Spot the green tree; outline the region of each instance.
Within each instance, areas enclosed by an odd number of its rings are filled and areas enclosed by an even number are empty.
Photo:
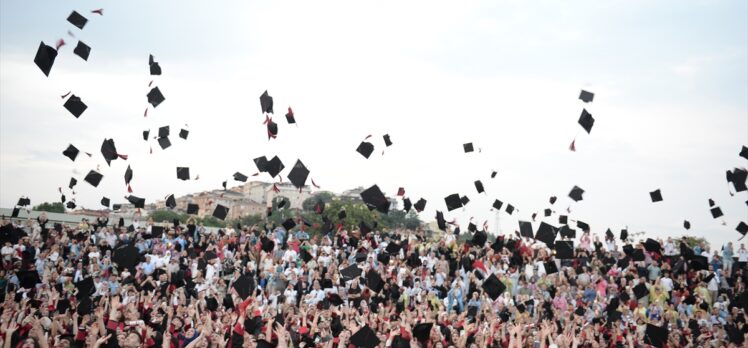
[[[51,203],[45,202],[39,205],[35,206],[34,206],[32,210],[37,211],[41,211],[57,213],[65,213],[65,207],[63,203],[57,202]]]
[[[260,224],[264,221],[264,217],[261,215],[248,215],[232,221],[232,225],[240,224],[242,226],[251,226],[255,224]]]
[[[154,222],[159,223],[166,221],[170,222],[177,218],[181,222],[186,222],[185,215],[169,210],[156,210],[148,216],[153,219]]]
[[[302,203],[302,207],[304,211],[309,211],[314,212],[314,207],[319,200],[325,203],[329,203],[333,200],[334,196],[331,192],[323,191],[316,194],[308,198]]]
[[[695,247],[696,245],[700,245],[704,246],[709,247],[709,243],[704,237],[690,236],[685,235],[681,237],[681,241],[682,241],[691,248]]]

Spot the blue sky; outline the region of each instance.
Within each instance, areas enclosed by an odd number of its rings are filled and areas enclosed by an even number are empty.
[[[414,200],[424,196],[429,202],[421,218],[431,220],[435,210],[446,210],[442,198],[457,191],[472,198],[466,209],[445,214],[465,224],[471,216],[496,226],[490,204],[496,198],[516,205],[520,212],[500,217],[501,231],[515,230],[517,220],[548,207],[548,195],[562,196],[554,208],[561,213],[570,203],[566,195],[574,184],[586,189],[585,200],[572,206],[572,216],[591,224],[594,233],[624,228],[661,236],[682,234],[682,220],[690,219],[693,234],[703,234],[715,243],[736,239],[735,225],[748,218],[747,193],[728,196],[724,170],[747,164],[737,153],[748,141],[748,4],[742,1],[552,1],[384,2],[317,1],[204,3],[195,1],[62,2],[54,1],[2,1],[0,13],[0,205],[9,207],[24,193],[35,202],[58,200],[57,187],[66,187],[71,175],[82,183],[76,188],[78,205],[95,208],[102,195],[118,201],[126,194],[122,177],[128,163],[134,168],[134,192],[154,202],[164,196],[217,188],[236,171],[253,174],[252,157],[278,154],[288,167],[301,158],[322,188],[334,191],[377,183],[391,195],[402,185]],[[174,147],[151,154],[140,132],[166,125],[176,129],[188,124],[190,140],[173,139]],[[154,80],[168,99],[143,118],[148,81],[147,54],[153,54],[165,72]],[[52,45],[61,36],[67,40],[48,79],[32,62],[39,40]],[[280,138],[267,142],[257,99],[266,88],[275,99]],[[131,156],[127,162],[117,160],[108,168],[97,152],[103,138],[114,138],[120,151]],[[59,96],[70,90],[90,106],[77,121],[63,109]],[[367,162],[354,151],[360,140],[373,133],[377,150]],[[59,153],[70,143],[97,155],[73,163]],[[71,54],[77,40],[66,35],[68,29],[93,48],[88,63]],[[82,182],[82,175],[99,165],[105,178],[98,190]],[[584,107],[597,119],[589,136],[575,122]],[[188,182],[175,181],[175,166],[190,166],[202,179]],[[74,8],[91,19],[83,31],[64,20]],[[713,197],[725,212],[726,227],[709,215],[707,199]],[[290,104],[296,112],[299,127],[286,125],[282,111]],[[584,104],[576,99],[581,88],[596,92],[594,103]],[[463,155],[461,144],[472,140],[483,152]],[[661,187],[665,202],[650,204],[648,192]],[[389,132],[395,144],[381,155],[381,135]],[[476,195],[472,182],[481,179],[486,187],[486,195]],[[576,136],[578,152],[566,150]],[[87,13],[103,6],[104,17]],[[488,178],[492,169],[500,172],[496,179]]]

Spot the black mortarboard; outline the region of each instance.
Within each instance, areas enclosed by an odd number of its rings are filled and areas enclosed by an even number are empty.
[[[151,89],[147,95],[147,99],[150,104],[155,108],[156,107],[165,100],[165,98],[158,87],[155,87]]]
[[[683,227],[687,230],[689,230],[691,226],[690,222],[688,220],[684,220],[683,225]]]
[[[278,133],[278,127],[277,123],[273,121],[274,120],[268,118],[266,122],[267,126],[268,139],[277,137]]]
[[[574,186],[572,190],[570,192],[568,196],[573,200],[576,202],[583,200],[583,194],[585,191],[581,188],[577,186]]]
[[[492,171],[491,176],[491,178],[495,178],[498,173],[496,172],[498,171]]]
[[[546,271],[547,274],[551,274],[558,273],[558,268],[555,262],[555,261],[552,260],[544,263],[544,267]]]
[[[413,336],[419,341],[424,342],[428,340],[431,334],[431,331],[433,327],[433,323],[419,323],[414,326],[412,332],[413,332]]]
[[[81,298],[90,296],[94,290],[94,282],[92,277],[88,277],[74,284],[78,292],[76,298],[80,300]]]
[[[170,194],[167,198],[165,204],[167,208],[173,209],[175,208],[177,204],[176,203],[175,196],[172,194]]]
[[[549,247],[553,247],[556,236],[556,232],[557,228],[551,225],[544,222],[541,222],[536,234],[535,239],[539,240],[544,243]]]
[[[474,183],[475,186],[478,193],[482,193],[485,192],[482,182],[480,180],[476,180]]]
[[[133,172],[129,164],[124,175],[125,184],[129,184],[131,181],[133,176]]]
[[[127,197],[127,200],[137,208],[144,208],[145,203],[145,199],[131,195]]]
[[[658,189],[649,193],[651,198],[652,202],[658,202],[663,200],[662,195],[660,189]]]
[[[347,216],[346,211],[344,210],[340,210],[337,215],[339,220],[345,219]]]
[[[268,238],[262,238],[261,241],[261,246],[262,250],[268,253],[272,252],[275,247],[275,242]]]
[[[259,172],[263,172],[267,171],[268,160],[267,160],[266,156],[262,156],[254,159],[253,160]]]
[[[292,229],[296,226],[296,224],[294,220],[290,218],[289,218],[283,222],[282,225],[286,230],[286,231],[290,231]]]
[[[341,276],[345,279],[350,280],[355,279],[355,278],[360,276],[362,271],[361,269],[357,267],[358,266],[354,264],[354,265],[348,267],[340,271]]]
[[[376,293],[380,293],[384,286],[384,282],[379,273],[373,270],[369,270],[366,274],[366,286],[370,289]]]
[[[556,259],[569,259],[573,258],[574,245],[573,241],[555,241]]]
[[[153,56],[154,55],[149,54],[149,67],[150,75],[161,75],[162,71],[158,62],[156,62]]]
[[[164,137],[158,139],[159,146],[164,150],[171,146],[171,143],[168,137]]]
[[[101,205],[107,207],[107,209],[110,205],[110,201],[107,197],[103,197],[101,200]]]
[[[403,201],[404,206],[404,210],[405,212],[409,212],[412,206],[412,204],[409,198],[404,198]]]
[[[80,29],[83,29],[86,24],[88,20],[76,11],[74,11],[68,16],[67,21],[75,26]]]
[[[75,209],[76,207],[76,206],[75,202],[71,200],[67,202],[66,207],[69,209]],[[15,214],[16,216],[18,215],[16,214]]]
[[[748,224],[745,224],[747,223],[741,221],[736,228],[736,231],[745,236],[748,231]]]
[[[215,209],[212,215],[212,216],[217,218],[221,220],[225,219],[229,211],[229,208],[225,206],[218,204]]]
[[[468,225],[468,231],[471,232],[476,232],[477,230],[477,226],[471,222]]]
[[[364,141],[362,141],[359,145],[356,150],[360,154],[367,159],[368,159],[374,150],[374,145],[371,143]]]
[[[580,306],[575,309],[574,314],[578,316],[584,316],[585,312],[586,311],[584,307]]]
[[[391,146],[393,144],[390,138],[389,134],[384,134],[383,137],[385,144],[387,147]]]
[[[71,178],[69,184],[69,188],[71,189],[77,184],[77,180],[75,178]]]
[[[61,196],[61,203],[65,203],[66,199],[66,197],[63,193]]]
[[[80,97],[75,95],[71,95],[63,105],[71,114],[77,118],[87,109],[87,105],[81,101]]]
[[[185,129],[181,129],[179,135],[179,137],[186,140],[188,138],[189,132],[189,131]]]
[[[495,209],[500,210],[503,204],[503,202],[497,199],[496,199],[493,204],[492,207]]]
[[[701,270],[707,270],[709,265],[709,262],[707,257],[699,255],[693,255],[689,261],[689,265],[691,269],[696,271]]]
[[[303,188],[305,185],[310,172],[301,161],[297,159],[297,161],[294,165],[290,172],[289,172],[287,177],[296,188]]]
[[[576,236],[576,231],[575,229],[571,229],[568,225],[562,225],[559,230],[559,235],[560,233],[561,237],[568,238],[575,238]]]
[[[669,333],[667,327],[661,327],[648,323],[646,327],[644,339],[644,344],[649,344],[655,347],[660,348],[664,346],[667,342]]]
[[[577,220],[576,224],[578,228],[585,232],[588,232],[590,229],[589,225],[583,221]]]
[[[153,238],[160,238],[163,234],[165,230],[166,229],[162,226],[153,225],[152,227],[151,225],[151,233],[150,237]]]
[[[549,199],[549,201],[551,205],[555,204],[555,203],[557,199],[557,197],[555,196],[551,196]]]
[[[236,172],[233,176],[234,180],[242,182],[246,182],[248,178],[247,176],[239,172]]]
[[[605,233],[606,234],[606,238],[611,239],[615,238],[613,233],[610,229],[611,228],[608,228]]]
[[[746,181],[748,178],[748,171],[738,168],[734,168],[732,172],[727,171],[727,179],[728,183],[732,182],[737,192],[740,192],[748,190],[748,186],[746,186]]]
[[[168,137],[170,134],[170,126],[167,125],[167,126],[160,127],[158,130],[158,137],[162,138],[164,137]]]
[[[20,198],[17,204],[17,206],[21,206],[24,207],[30,205],[31,203],[29,198],[21,197],[23,198]]]
[[[100,150],[108,165],[110,165],[111,161],[117,159],[119,155],[118,155],[115,144],[113,139],[105,139],[102,144]]]
[[[470,199],[466,196],[462,196],[460,199],[462,206],[466,206],[470,201]]]
[[[652,252],[660,252],[662,248],[660,243],[655,240],[648,238],[645,242],[644,246],[647,251]]]
[[[473,144],[471,143],[466,143],[462,145],[465,153],[473,152],[474,151]]]
[[[83,297],[85,298],[81,298],[76,309],[76,312],[81,316],[87,315],[91,314],[92,310],[92,304],[93,306],[92,299],[89,297]]]
[[[644,283],[640,283],[634,287],[633,291],[637,299],[641,299],[649,294],[649,290],[648,289]]]
[[[300,251],[300,256],[304,262],[308,262],[312,260],[313,258],[313,256],[305,249],[301,248]]]
[[[363,221],[362,220],[359,224],[359,230],[362,236],[362,237],[371,232],[373,230]]]
[[[440,211],[436,211],[436,219],[438,228],[443,231],[446,231],[447,227],[446,225],[446,221],[442,212]]]
[[[586,109],[583,109],[583,110],[578,121],[578,122],[589,135],[594,124],[594,119],[590,113],[588,113]]]
[[[520,230],[520,236],[529,238],[533,238],[534,234],[533,229],[531,222],[519,220],[518,222]]]
[[[58,53],[56,49],[41,42],[40,44],[34,60],[35,64],[39,67],[46,76],[48,76],[54,63],[56,57]]]
[[[41,282],[38,272],[34,270],[30,271],[17,271],[16,275],[22,288],[29,289],[34,288],[37,284]]]
[[[508,203],[505,209],[506,212],[510,215],[512,214],[515,209],[513,205],[509,204]]]
[[[472,240],[471,241],[474,246],[482,247],[484,246],[486,242],[488,237],[486,232],[484,231],[477,231],[473,236]]]
[[[739,156],[744,157],[742,158],[748,159],[748,147],[744,146],[742,146],[741,151],[740,150]]]
[[[445,201],[448,211],[451,211],[459,208],[463,206],[462,201],[459,195],[455,193],[445,197]]]
[[[414,207],[417,212],[421,212],[424,210],[427,203],[427,202],[425,199],[421,198],[415,203]]]
[[[199,208],[198,204],[189,203],[187,207],[187,214],[198,214]]]
[[[243,274],[233,283],[232,287],[236,290],[238,294],[242,299],[246,299],[248,297],[254,292],[255,284],[254,280],[248,274]]]
[[[261,108],[263,113],[273,113],[273,98],[268,94],[267,90],[260,96]]]
[[[562,224],[568,224],[568,216],[566,215],[560,215],[559,218],[559,223]]]
[[[708,199],[709,206],[710,208],[714,206],[715,205],[715,201],[714,200],[710,198],[711,199]]]
[[[384,214],[388,213],[389,209],[390,203],[382,192],[377,185],[374,185],[364,191],[360,194],[364,203],[368,206],[370,210],[376,209]]]
[[[645,261],[645,257],[644,252],[642,249],[636,248],[637,249],[632,249],[632,251],[631,256],[633,260],[638,262],[641,261]]]
[[[91,170],[86,176],[83,180],[95,187],[97,187],[101,181],[103,177],[101,174],[93,170]]]
[[[357,347],[373,348],[379,345],[381,341],[377,336],[374,330],[373,330],[367,325],[365,325],[355,333],[349,339],[351,343]]]
[[[112,210],[116,211],[121,209],[121,204],[113,204],[112,206]]]
[[[278,156],[274,156],[271,160],[266,163],[266,170],[273,178],[279,174],[285,167],[281,160],[280,160]]]
[[[392,242],[389,242],[385,250],[388,253],[393,254],[398,253],[401,248],[401,246],[400,245],[396,243],[391,241]]]
[[[177,175],[177,178],[185,181],[190,179],[189,167],[177,167],[176,171]]]
[[[74,48],[74,53],[86,61],[87,61],[88,58],[90,54],[91,48],[87,45],[81,41],[78,41],[78,43],[75,49]]]
[[[715,217],[715,219],[720,217],[723,216],[723,212],[722,212],[720,207],[715,207],[711,209],[710,210],[711,214],[714,219]]]
[[[545,209],[544,210],[544,216],[547,217],[548,217],[552,215],[552,210],[549,208]]]
[[[594,97],[594,93],[583,90],[582,89],[580,94],[579,99],[586,103],[592,102]]]
[[[620,232],[620,240],[625,241],[627,238],[628,240],[628,233],[627,229],[622,229]]]
[[[67,149],[63,151],[63,155],[64,155],[69,158],[73,161],[76,159],[78,154],[79,154],[79,150],[74,146],[71,143],[67,148]]]
[[[488,294],[491,299],[495,300],[505,291],[506,287],[493,273],[482,283],[482,289]]]

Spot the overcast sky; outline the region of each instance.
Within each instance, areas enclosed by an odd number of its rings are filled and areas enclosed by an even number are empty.
[[[724,171],[748,163],[737,154],[748,141],[748,5],[745,1],[460,1],[381,1],[365,3],[357,1],[208,2],[200,1],[123,1],[117,2],[1,1],[0,12],[0,206],[11,207],[21,195],[28,195],[34,203],[59,200],[58,186],[66,189],[71,176],[78,178],[77,205],[97,209],[102,195],[121,202],[126,193],[123,175],[128,164],[134,168],[133,193],[152,202],[167,195],[216,189],[236,171],[249,175],[256,171],[251,158],[278,155],[289,169],[300,158],[323,189],[339,192],[352,187],[377,184],[391,196],[402,186],[414,202],[422,196],[429,201],[421,218],[432,221],[436,209],[466,225],[472,215],[479,224],[488,218],[492,232],[497,230],[491,204],[496,198],[513,204],[520,211],[499,216],[502,231],[514,231],[518,221],[549,206],[548,196],[560,197],[553,208],[562,213],[571,204],[572,217],[588,222],[596,233],[606,229],[648,232],[650,236],[682,235],[684,218],[691,221],[691,233],[706,236],[714,244],[737,239],[736,224],[748,218],[747,193],[729,195]],[[187,142],[172,135],[172,147],[164,151],[142,139],[141,131],[170,125],[174,134],[187,123],[190,134]],[[40,40],[52,46],[59,37],[66,40],[48,78],[32,62]],[[266,88],[274,98],[280,135],[268,142],[259,103],[260,95]],[[130,156],[129,161],[117,160],[108,167],[98,151],[104,138],[114,138],[119,152]],[[65,110],[60,96],[68,91],[80,96],[89,108],[78,120]],[[162,90],[167,100],[143,118],[150,79]],[[470,196],[468,207],[447,214],[443,198],[453,192]],[[354,151],[360,141],[370,133],[377,149],[368,161]],[[104,180],[97,190],[82,181],[83,175],[100,164]],[[589,136],[576,122],[584,107],[597,119]],[[93,48],[87,63],[72,53],[77,41],[67,31]],[[95,157],[80,156],[74,164],[60,153],[71,143]],[[711,217],[706,199],[713,198],[725,213],[726,227]],[[82,31],[65,20],[74,8],[90,19]],[[176,180],[176,166],[188,166],[201,180],[184,182]],[[586,190],[583,201],[572,204],[566,195],[575,184]],[[164,71],[153,79],[148,73],[148,54],[153,54]],[[595,92],[594,102],[586,105],[577,99],[580,88]],[[283,116],[288,105],[294,108],[298,126],[288,125]],[[661,187],[665,201],[652,204],[647,193]],[[481,151],[464,155],[461,144],[472,141]],[[488,193],[478,196],[472,182],[481,179]],[[389,133],[394,144],[383,153],[382,135]],[[88,11],[104,6],[102,18]],[[576,136],[577,153],[567,150]]]

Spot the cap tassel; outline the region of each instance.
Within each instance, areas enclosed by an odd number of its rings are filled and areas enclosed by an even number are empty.
[[[275,193],[280,193],[280,189],[277,186],[277,184],[273,184],[273,188],[272,188]]]
[[[133,193],[133,191],[130,185],[128,183],[127,187],[128,193]]]
[[[128,159],[128,155],[118,154],[116,155],[121,159],[126,160]]]
[[[251,176],[255,177],[259,175],[259,172],[252,174]]]
[[[148,108],[147,106],[144,112],[144,117],[147,117],[148,113]]]
[[[75,38],[75,35],[69,30],[68,29],[67,33],[69,36]]]
[[[101,16],[103,16],[103,8],[99,8],[99,9],[92,10],[91,13],[93,13],[97,14]]]
[[[575,152],[576,151],[575,142],[576,139],[574,139],[571,143],[569,147],[569,150],[573,152]]]
[[[89,157],[92,157],[92,154],[87,152],[84,153]]]
[[[483,228],[485,232],[488,228],[488,220],[486,220],[485,222],[484,220],[483,227]]]
[[[313,178],[311,180],[312,184],[316,189],[320,189],[320,186],[316,184]]]
[[[154,153],[153,152],[152,145],[150,148],[150,154]]]
[[[66,44],[64,40],[63,39],[59,39],[56,44],[56,50],[60,50],[58,49]]]
[[[71,91],[69,91],[60,97],[63,99],[70,95],[71,93]]]
[[[155,81],[153,80],[151,80],[148,85],[148,87],[151,87],[153,82]]]
[[[58,190],[61,194],[62,192],[62,191],[61,187],[58,187]]]
[[[196,176],[194,180],[199,180],[200,177],[199,174],[197,175]]]

